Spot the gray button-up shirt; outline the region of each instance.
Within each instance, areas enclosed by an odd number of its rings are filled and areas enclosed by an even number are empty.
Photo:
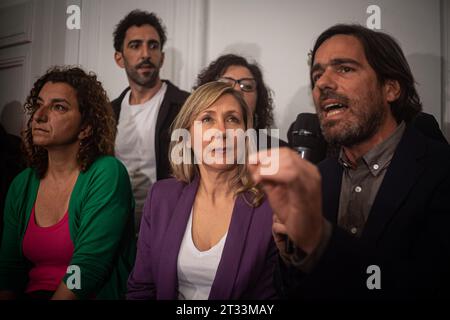
[[[342,179],[339,202],[338,225],[343,228],[356,237],[361,235],[375,199],[384,178],[384,176],[405,130],[406,126],[403,121],[390,137],[376,146],[368,152],[361,158],[357,160],[356,167],[352,167],[343,150],[340,151],[339,161],[344,168]],[[304,272],[310,272],[317,263],[325,250],[332,233],[332,228],[329,222],[325,221],[324,227],[321,240],[315,251],[305,257],[298,253],[297,247],[293,255],[283,257],[284,261],[293,265]]]
[[[340,195],[338,218],[338,225],[355,236],[360,236],[368,217],[374,201],[385,175],[387,169],[391,161],[398,144],[402,137],[405,130],[405,124],[403,121],[390,137],[366,153],[362,158],[358,159],[354,168],[350,163],[343,149],[341,149],[339,160],[344,169],[342,179]]]

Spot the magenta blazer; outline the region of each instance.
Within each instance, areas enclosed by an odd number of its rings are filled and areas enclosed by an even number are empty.
[[[180,247],[197,190],[199,182],[197,177],[192,183],[186,184],[173,179],[160,180],[153,185],[147,197],[141,222],[135,266],[129,277],[127,299],[178,299],[177,260]],[[258,208],[253,208],[244,201],[243,197],[239,196],[235,202],[229,229],[222,255],[209,297],[210,300],[249,299],[271,299],[276,298],[273,276],[275,264],[277,259],[277,250],[273,240],[271,231],[272,221],[272,211],[266,199]]]

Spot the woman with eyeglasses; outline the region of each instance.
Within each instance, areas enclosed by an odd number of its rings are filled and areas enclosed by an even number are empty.
[[[251,63],[241,56],[233,54],[227,54],[219,57],[210,63],[197,77],[197,82],[194,88],[202,85],[208,82],[215,81],[219,81],[229,83],[236,90],[241,92],[245,101],[253,115],[254,129],[270,129],[273,124],[273,102],[271,92],[264,82],[262,73],[260,68],[256,62]],[[286,142],[277,138],[279,146],[289,146]],[[271,140],[269,136],[267,142],[267,146],[271,147]],[[259,141],[258,148],[262,145]]]
[[[175,133],[184,139],[172,141],[170,148],[172,171],[176,179],[160,180],[152,186],[146,199],[138,242],[138,251],[135,265],[128,282],[127,299],[200,300],[272,299],[276,296],[273,277],[277,256],[271,231],[272,211],[261,189],[250,180],[247,167],[247,143],[237,135],[252,127],[252,116],[241,95],[227,84],[214,81],[201,86],[192,93],[181,109],[174,122],[172,137]]]

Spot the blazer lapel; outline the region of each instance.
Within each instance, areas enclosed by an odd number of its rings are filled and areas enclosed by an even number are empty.
[[[426,150],[424,138],[413,129],[407,129],[402,139],[399,144],[386,173],[374,202],[361,238],[364,241],[370,241],[371,243],[381,235],[384,228],[393,217],[404,200],[417,179],[425,168],[417,160],[423,155]]]
[[[169,300],[170,299],[177,299],[178,278],[177,277],[177,265],[178,255],[189,217],[198,187],[199,179],[197,176],[192,182],[186,186],[181,195],[175,208],[165,234],[162,247],[158,271],[158,278],[154,280],[160,283],[157,294],[157,299]]]
[[[117,124],[119,121],[121,109],[121,105],[125,96],[130,89],[130,87],[127,87],[120,95],[120,96],[111,102],[111,104],[114,114]]]
[[[246,241],[249,228],[254,212],[254,208],[247,204],[241,196],[236,199],[228,232],[222,255],[210,293],[209,298],[211,300],[226,300],[233,299],[233,292],[235,280],[238,273],[240,264]]]
[[[339,202],[342,179],[342,174],[343,170],[342,167],[336,159],[328,159],[320,164],[319,166],[321,174],[324,177],[322,185],[323,209],[324,216],[333,224],[337,224],[338,213],[339,207]]]

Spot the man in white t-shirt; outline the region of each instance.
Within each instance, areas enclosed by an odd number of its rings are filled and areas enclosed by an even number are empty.
[[[130,86],[124,90],[119,97],[111,102],[117,120],[116,155],[126,166],[130,177],[136,202],[136,210],[135,217],[138,232],[144,202],[149,188],[154,181],[170,177],[170,166],[168,156],[168,149],[170,141],[170,126],[189,94],[179,89],[168,81],[160,79],[159,73],[164,61],[163,47],[167,39],[164,28],[159,18],[153,13],[137,10],[133,10],[123,18],[115,28],[114,35],[115,60],[118,66],[125,69]]]

